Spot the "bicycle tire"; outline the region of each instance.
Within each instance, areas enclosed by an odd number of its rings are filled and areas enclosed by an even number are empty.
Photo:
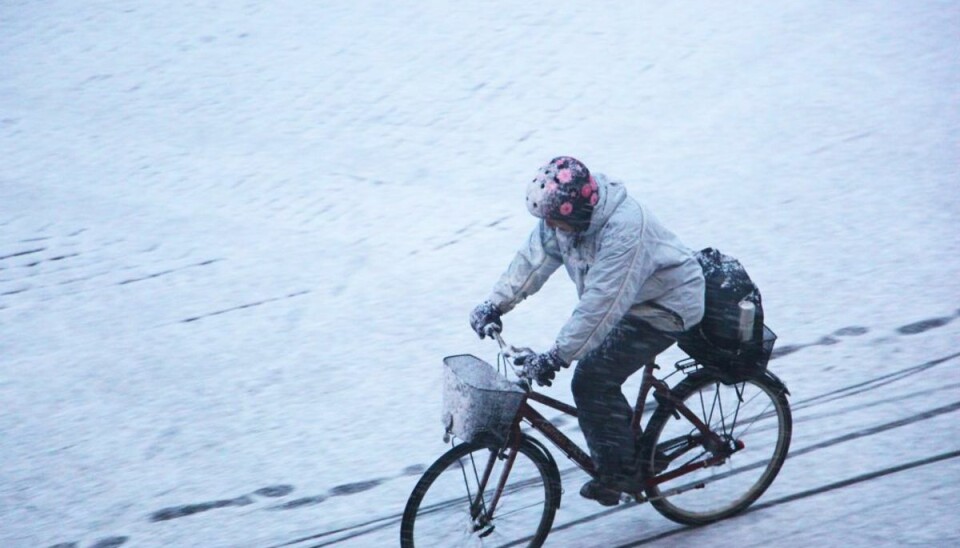
[[[414,488],[406,504],[401,523],[400,539],[402,548],[448,547],[476,545],[478,537],[490,538],[491,545],[521,546],[526,541],[530,547],[540,547],[549,533],[561,496],[559,473],[554,462],[533,443],[524,437],[493,517],[485,526],[471,516],[472,499],[477,495],[476,485],[491,455],[500,452],[495,446],[475,443],[463,443],[449,450],[427,469]],[[488,505],[490,496],[500,478],[504,460],[497,458],[495,467],[484,492],[483,503]],[[539,520],[534,519],[539,512]],[[439,481],[443,477],[443,486]]]
[[[668,519],[686,525],[702,525],[730,517],[746,509],[764,493],[778,474],[787,456],[792,434],[792,416],[784,386],[764,376],[756,376],[739,383],[728,384],[708,370],[698,370],[688,376],[671,390],[673,396],[682,402],[727,443],[718,451],[724,453],[725,461],[681,476],[660,485],[648,486],[645,491],[655,509]],[[707,449],[700,434],[686,418],[676,418],[675,406],[666,404],[658,407],[649,421],[641,454],[641,465],[650,479],[659,473],[668,473],[688,463],[703,462],[717,454]],[[741,449],[734,449],[738,442],[745,446]],[[674,495],[673,490],[684,490]]]

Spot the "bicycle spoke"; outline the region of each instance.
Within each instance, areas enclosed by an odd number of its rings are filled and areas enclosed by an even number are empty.
[[[502,519],[510,515],[518,513],[526,509],[542,506],[542,502],[534,502],[510,511],[508,512],[497,512],[496,519]]]
[[[773,406],[773,402],[768,402],[762,411],[759,413],[749,422],[747,427],[739,433],[739,436],[742,437],[746,436],[750,430],[759,420],[769,418],[776,415],[768,413],[768,410]]]
[[[764,415],[773,403],[768,403],[760,413],[753,418],[753,423],[760,419],[776,415]],[[748,405],[757,398],[762,396],[763,392],[759,392],[755,394],[746,402],[741,403],[737,405],[737,415],[741,407]],[[721,423],[709,423],[711,429],[716,430],[717,426],[722,426],[723,417],[721,417]],[[723,433],[727,433],[725,429]]]
[[[752,428],[763,416],[763,414],[757,416],[754,420],[749,422],[747,426],[740,434],[741,436],[745,436],[749,433]],[[769,406],[764,409],[767,409],[771,406]]]
[[[731,426],[731,433],[736,430],[736,425],[739,414],[741,407],[744,403],[743,401],[742,390],[746,385],[745,381],[739,388],[735,383],[734,388],[736,392],[737,396],[737,402],[736,409]]]
[[[700,401],[701,413],[701,417],[706,417],[706,424],[711,424],[712,420],[712,410],[708,414],[704,400],[704,396],[703,392],[699,392],[698,395]]]
[[[723,409],[722,399],[720,396],[720,384],[716,383],[715,387],[716,391],[716,401],[717,399],[719,409],[721,426],[721,431],[724,435],[728,434],[727,429],[726,431],[725,416]]]

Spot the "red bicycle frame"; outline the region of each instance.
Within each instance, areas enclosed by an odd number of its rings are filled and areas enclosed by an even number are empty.
[[[475,518],[479,515],[483,492],[488,481],[496,459],[504,455],[507,461],[501,474],[497,488],[487,510],[487,516],[492,516],[501,495],[521,443],[520,423],[525,422],[542,434],[571,460],[592,477],[597,477],[597,470],[590,456],[529,404],[529,399],[576,418],[578,413],[575,407],[534,391],[529,391],[521,404],[512,427],[512,434],[505,448],[492,454],[482,477],[473,513]],[[644,366],[642,381],[631,422],[631,427],[637,437],[642,436],[641,421],[647,398],[652,390],[658,405],[672,405],[674,414],[678,414],[690,422],[703,437],[705,447],[723,447],[726,443],[695,415],[683,402],[676,399],[665,382],[655,377],[653,371],[659,367],[652,362]],[[672,480],[696,470],[720,464],[727,458],[720,452],[707,460],[687,464],[667,473],[644,479],[643,487],[651,487]],[[630,493],[642,501],[640,494]]]

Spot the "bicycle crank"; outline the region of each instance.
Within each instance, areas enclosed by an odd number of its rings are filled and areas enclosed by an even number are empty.
[[[660,492],[660,496],[644,499],[648,501],[653,500],[661,500],[673,496],[678,495],[691,490],[705,488],[706,484],[705,482],[699,482],[691,485],[679,487]]]
[[[679,487],[664,491],[657,497],[649,498],[640,493],[621,493],[620,500],[621,503],[635,503],[640,504],[654,500],[660,500],[668,497],[673,496],[692,490],[705,488],[706,482],[698,482],[698,483],[686,486]]]

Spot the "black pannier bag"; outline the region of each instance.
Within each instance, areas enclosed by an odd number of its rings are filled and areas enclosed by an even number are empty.
[[[704,366],[719,370],[728,381],[735,382],[765,371],[777,336],[764,324],[761,294],[739,261],[712,248],[706,248],[694,254],[703,269],[705,280],[705,313],[702,322],[681,335],[678,340],[678,346],[692,358]]]

